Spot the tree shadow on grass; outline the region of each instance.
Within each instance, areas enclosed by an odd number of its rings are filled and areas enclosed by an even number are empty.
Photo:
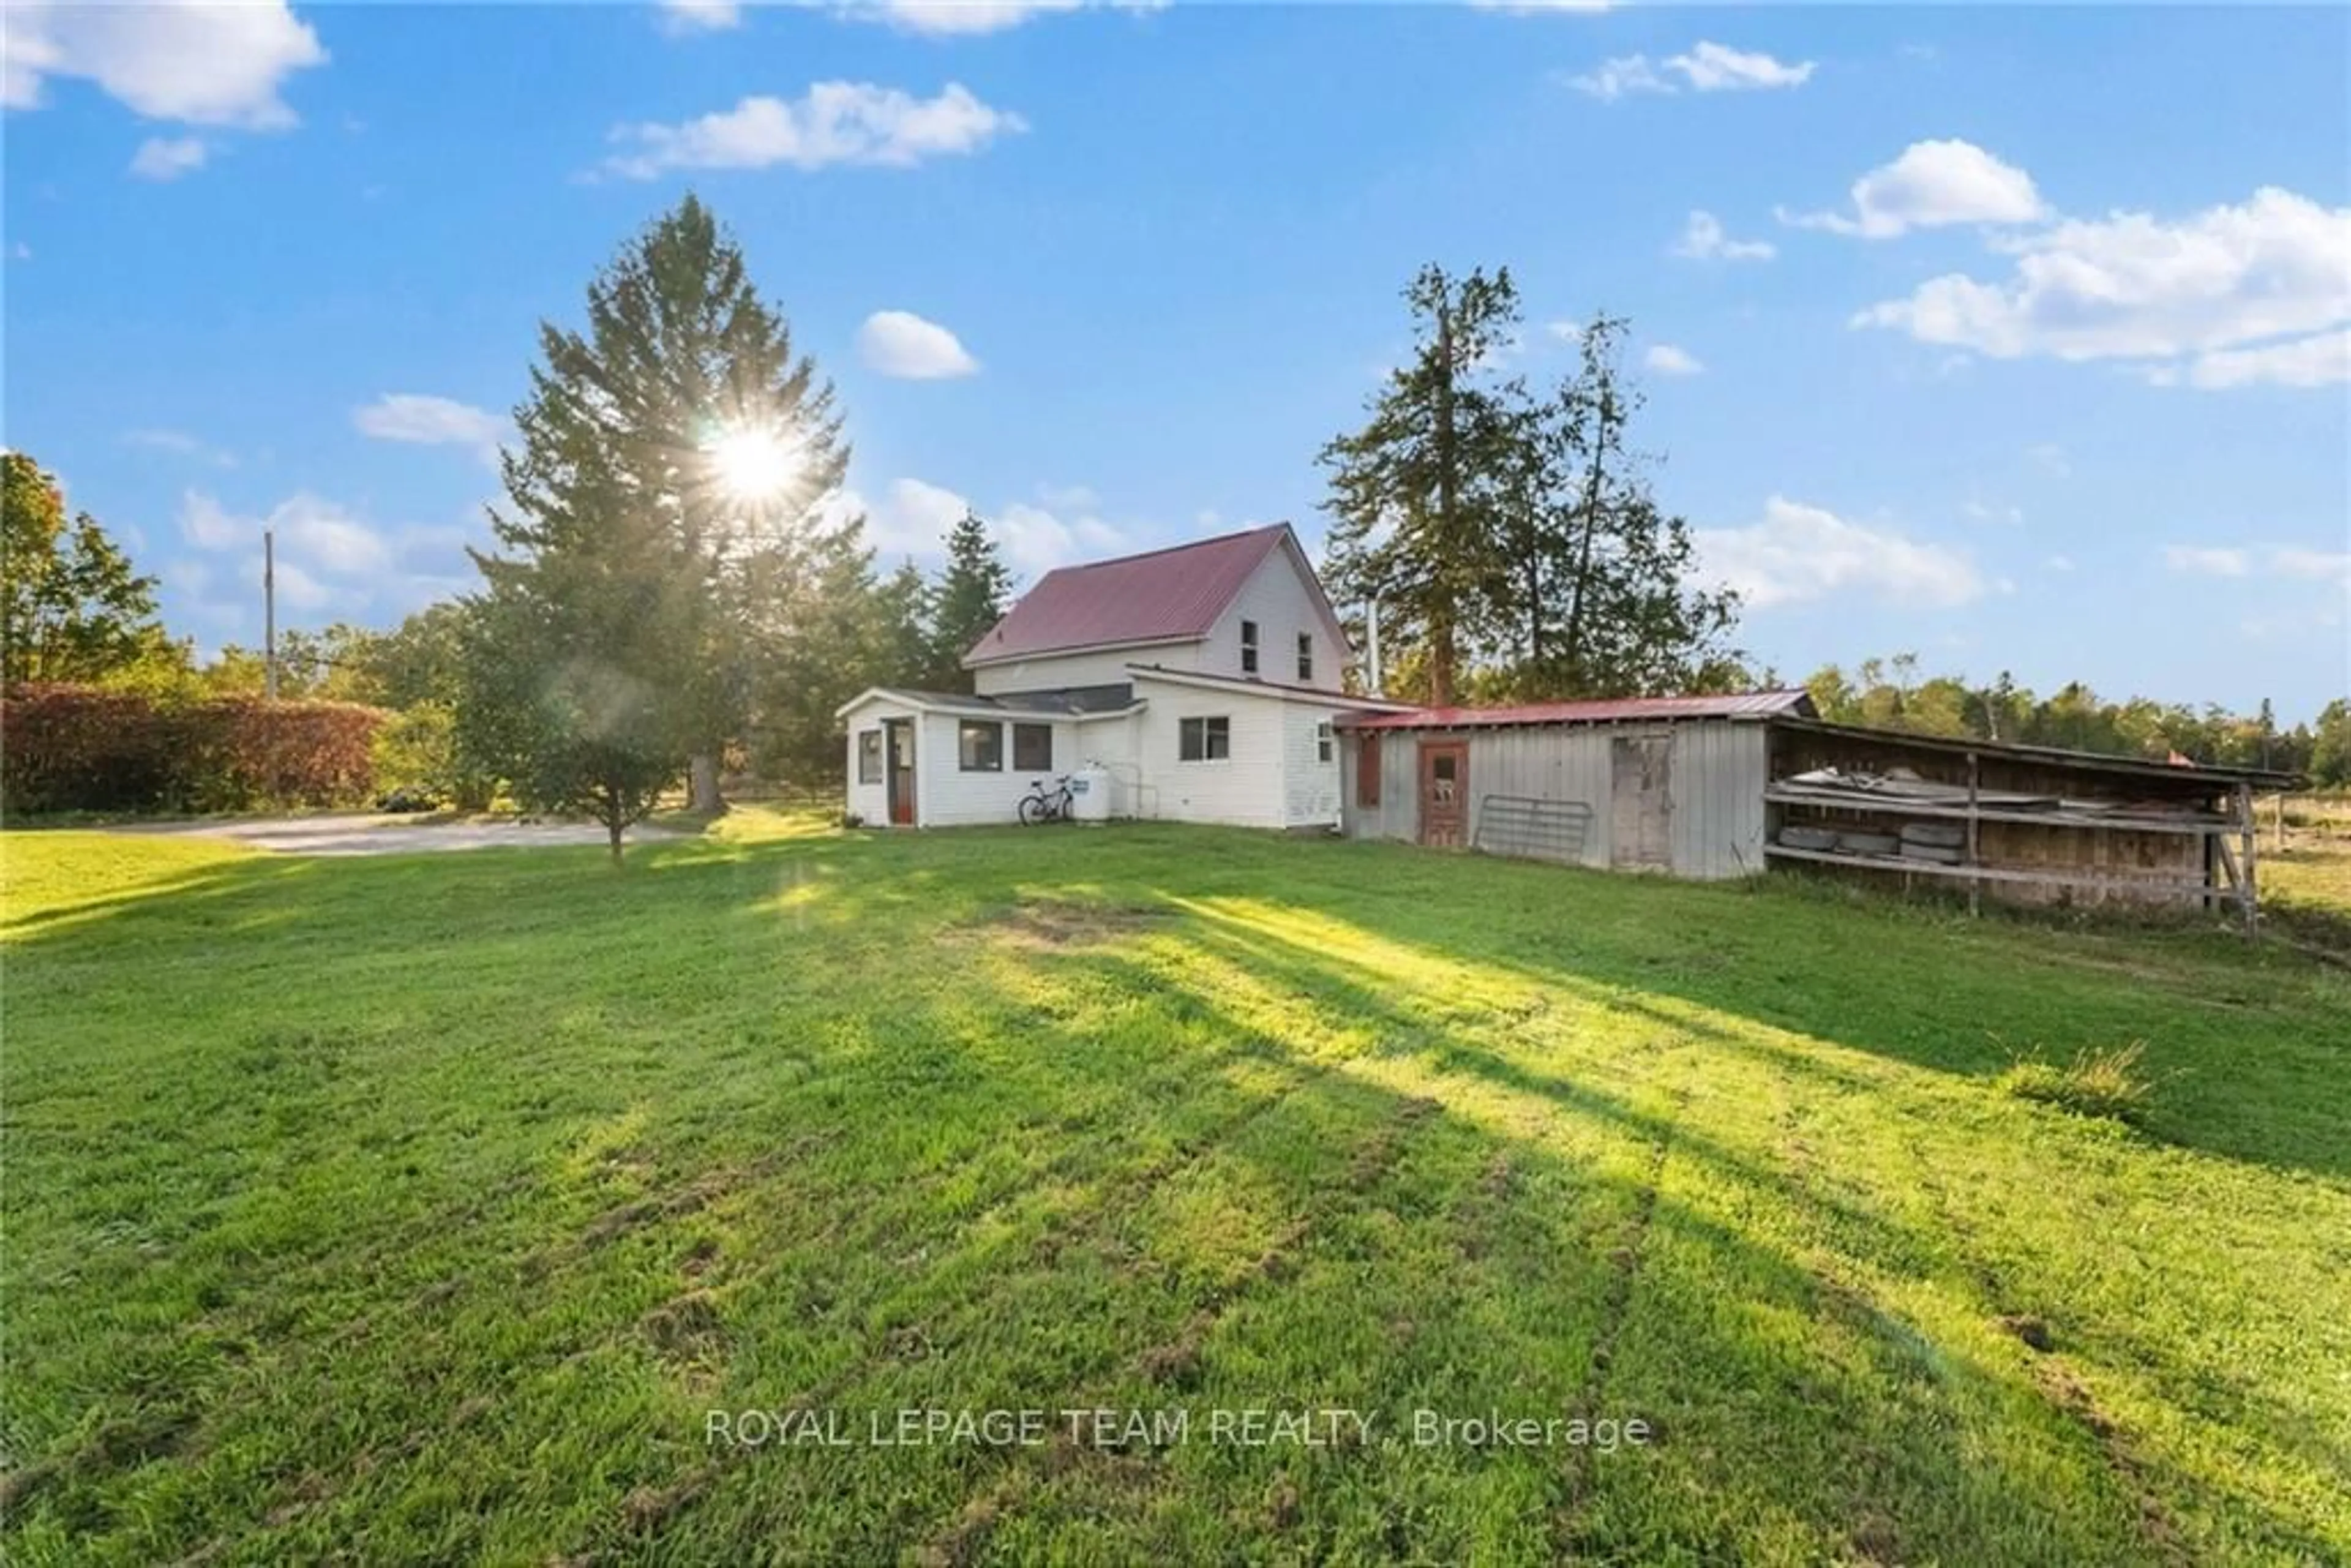
[[[269,1395],[230,1375],[200,1385],[183,1446],[61,1479],[34,1500],[33,1531],[71,1513],[148,1546],[278,1554],[415,1545],[419,1502],[465,1477],[470,1523],[442,1521],[434,1550],[587,1551],[611,1557],[1069,1553],[1233,1556],[1246,1539],[1321,1558],[2139,1560],[2179,1552],[2175,1528],[2311,1561],[2332,1551],[2305,1526],[2140,1448],[2078,1374],[1921,1325],[1886,1300],[1925,1243],[1912,1226],[1816,1186],[1701,1124],[1703,1057],[1748,1032],[1645,998],[1682,989],[1626,982],[1625,952],[1538,965],[1480,954],[1474,900],[1427,975],[1402,975],[1193,909],[1113,941],[1007,941],[1023,891],[1141,904],[1165,869],[969,843],[653,857],[645,876],[551,876],[539,851],[517,866],[340,862],[296,877],[242,863],[28,944],[36,951],[199,959],[240,923],[267,915],[326,946],[313,988],[277,998],[286,1023],[331,1011],[381,966],[461,944],[411,983],[465,996],[496,961],[533,955],[590,1010],[576,1035],[519,1041],[481,1062],[417,1026],[346,1051],[339,1071],[413,1082],[340,1107],[361,1121],[345,1138],[272,1098],[332,1092],[335,1075],[254,1083],[258,1119],[223,1152],[276,1183],[394,1131],[441,1086],[470,1113],[425,1124],[402,1158],[427,1173],[558,1083],[559,1118],[465,1169],[500,1196],[392,1206],[284,1271],[292,1236],[246,1242],[219,1301],[188,1304],[204,1343],[255,1341]],[[695,1413],[715,1400],[739,1407],[1325,1402],[1656,1416],[1664,1444],[1629,1464],[1572,1455],[1375,1448],[1325,1456],[1207,1448],[711,1456]],[[1625,1082],[1492,1049],[1464,980],[1638,1009],[1654,1031],[1689,1037]],[[1448,910],[1308,887],[1249,893],[1276,860],[1237,856],[1179,897],[1260,896],[1407,950]],[[1826,1092],[1872,1089],[1858,1069],[1768,1044],[1752,1060]],[[264,1003],[284,981],[242,955],[221,983]],[[547,1479],[528,1456],[549,1431],[573,1434],[565,1479]],[[33,1073],[32,1123],[76,1063]],[[90,1300],[85,1332],[148,1335]],[[304,1469],[377,1479],[309,1495]],[[381,1415],[409,1434],[388,1438],[327,1409]],[[403,1281],[390,1296],[353,1274],[379,1267]],[[70,1000],[37,972],[37,1010]]]

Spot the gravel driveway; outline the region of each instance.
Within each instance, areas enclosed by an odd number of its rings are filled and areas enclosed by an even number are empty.
[[[504,847],[533,847],[607,844],[606,830],[593,823],[515,821],[432,822],[398,815],[352,814],[133,825],[114,830],[128,833],[225,839],[271,852],[315,855],[371,855]],[[678,837],[674,831],[640,826],[627,831],[626,841],[640,842]]]

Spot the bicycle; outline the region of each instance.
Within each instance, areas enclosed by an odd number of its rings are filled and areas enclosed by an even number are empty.
[[[1019,800],[1018,813],[1020,824],[1031,826],[1073,820],[1073,793],[1070,786],[1070,777],[1065,775],[1056,779],[1053,788],[1049,789],[1044,779],[1033,779],[1030,793]]]

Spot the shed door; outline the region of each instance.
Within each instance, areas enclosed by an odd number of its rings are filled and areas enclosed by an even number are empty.
[[[1419,842],[1428,846],[1459,848],[1466,843],[1467,744],[1459,741],[1423,741],[1419,747]]]
[[[1671,869],[1670,737],[1615,737],[1612,749],[1611,865],[1616,869]]]

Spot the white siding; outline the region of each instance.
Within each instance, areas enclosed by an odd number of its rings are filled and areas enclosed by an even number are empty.
[[[862,731],[881,729],[885,719],[915,717],[914,709],[878,700],[857,708],[845,716],[847,759],[845,810],[869,825],[886,825],[888,818],[886,784],[887,773],[886,737],[883,769],[881,779],[868,785],[858,781],[858,740]],[[921,738],[918,733],[917,741],[919,768]]]
[[[1018,769],[1013,763],[1011,720],[977,719],[1003,727],[1002,770],[965,772],[960,766],[959,727],[967,716],[950,713],[925,713],[917,735],[917,818],[922,827],[1017,823],[1019,802],[1039,778],[1050,779],[1075,770],[1080,757],[1076,725],[1067,721],[1054,723],[1053,765],[1050,771]]]
[[[1329,710],[1303,704],[1287,704],[1283,715],[1283,800],[1285,826],[1295,827],[1336,825],[1340,820],[1339,768],[1334,747],[1332,761],[1320,760],[1317,728],[1332,717]]]
[[[1289,685],[1305,685],[1333,691],[1342,690],[1344,651],[1332,638],[1321,611],[1317,593],[1287,548],[1275,549],[1261,562],[1213,627],[1206,643],[1196,647],[1196,664],[1179,666],[1152,652],[1134,655],[1137,662],[1196,668],[1203,673],[1242,677],[1240,626],[1244,620],[1257,623],[1260,663],[1255,678]],[[1312,681],[1300,682],[1296,664],[1297,637],[1302,633],[1311,637],[1313,648]]]
[[[1137,677],[1136,691],[1148,702],[1136,732],[1137,768],[1151,815],[1179,821],[1275,828],[1283,826],[1282,767],[1284,706],[1280,700],[1238,690],[1214,690]],[[1230,758],[1220,761],[1180,761],[1180,722],[1184,717],[1222,716],[1230,720]]]
[[[1195,669],[1200,650],[1196,642],[1156,644],[1124,644],[1103,649],[1040,656],[977,668],[973,673],[977,693],[985,695],[1123,684],[1130,679],[1125,666],[1132,662],[1154,664],[1169,669]]]

